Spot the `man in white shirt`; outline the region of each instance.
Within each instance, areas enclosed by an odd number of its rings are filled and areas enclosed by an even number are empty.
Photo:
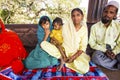
[[[116,69],[117,68],[120,68],[120,28],[120,23],[115,21],[115,20],[112,19],[116,18],[117,13],[119,8],[119,6],[118,2],[114,1],[112,1],[108,3],[105,7],[103,11],[101,21],[100,21],[92,26],[90,36],[89,43],[91,48],[95,50],[95,51],[92,56],[92,60],[97,64],[109,69],[113,70],[115,69],[114,66],[117,64],[117,65]],[[118,63],[119,63],[118,65],[117,63]]]

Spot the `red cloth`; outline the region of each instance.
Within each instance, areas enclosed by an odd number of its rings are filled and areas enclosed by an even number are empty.
[[[27,57],[27,53],[25,49],[22,44],[22,43],[19,38],[17,34],[14,32],[10,30],[6,30],[4,25],[0,19],[0,25],[2,29],[2,32],[0,34],[0,67],[1,69],[4,68],[11,66],[12,66],[12,68],[15,73],[19,73],[23,70],[24,66],[22,62],[22,60],[26,58]]]
[[[0,73],[0,80],[12,80],[12,79]]]

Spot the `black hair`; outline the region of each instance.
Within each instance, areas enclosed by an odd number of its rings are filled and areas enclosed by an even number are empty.
[[[80,14],[84,15],[82,10],[78,8],[74,8],[71,12],[71,16],[72,15],[74,11],[78,11]]]
[[[57,17],[53,20],[53,24],[56,23],[58,23],[61,27],[63,24],[63,22],[61,18]]]
[[[39,25],[44,24],[48,21],[49,23],[50,21],[50,20],[48,16],[43,16],[40,18]]]

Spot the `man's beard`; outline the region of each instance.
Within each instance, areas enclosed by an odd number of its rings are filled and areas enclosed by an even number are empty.
[[[110,22],[112,21],[106,18],[102,18],[101,20],[103,24],[105,24]]]

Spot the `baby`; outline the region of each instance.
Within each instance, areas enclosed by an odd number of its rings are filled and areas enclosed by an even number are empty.
[[[53,20],[53,25],[54,29],[52,31],[50,35],[51,40],[51,44],[52,43],[57,47],[61,54],[60,63],[60,64],[57,69],[60,70],[62,69],[60,68],[62,68],[64,63],[67,61],[67,57],[65,53],[63,46],[62,48],[63,39],[62,34],[62,30],[63,22],[61,18],[57,17]]]

